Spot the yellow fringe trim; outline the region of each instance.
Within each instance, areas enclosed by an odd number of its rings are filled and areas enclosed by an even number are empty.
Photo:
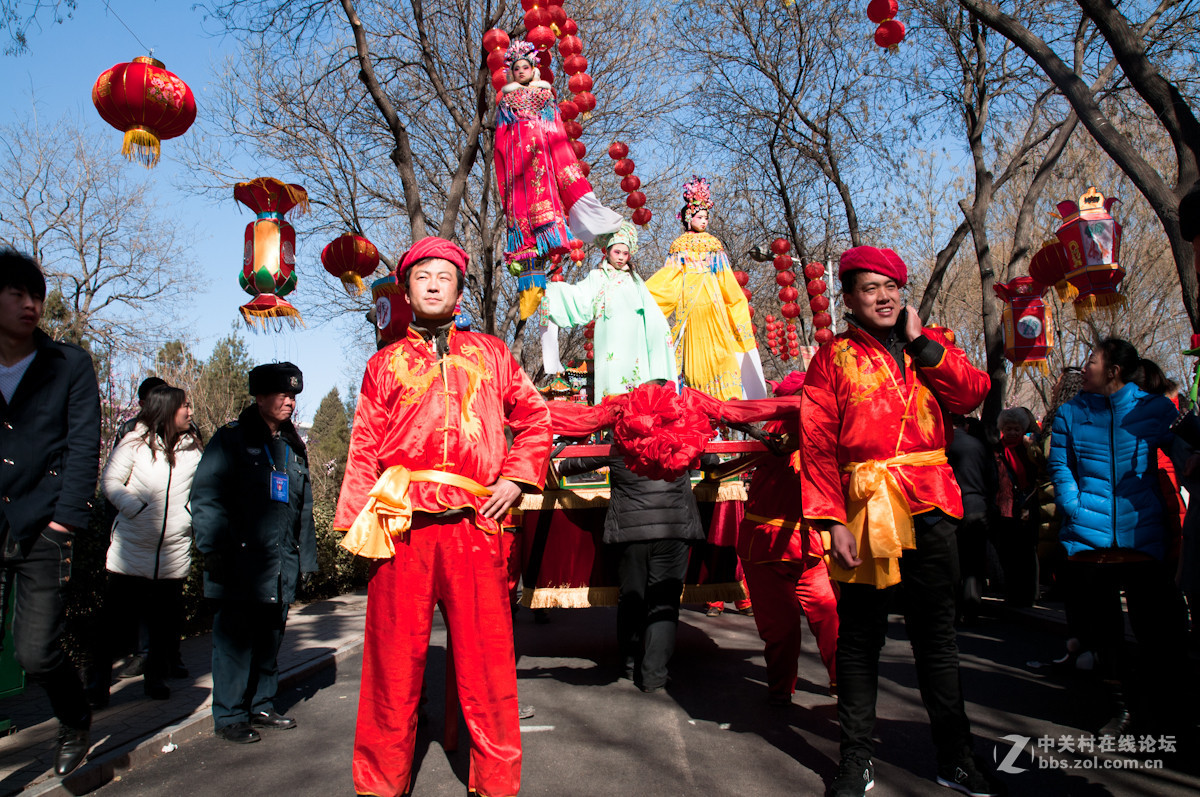
[[[1091,295],[1081,299],[1076,299],[1073,304],[1077,320],[1088,320],[1096,310],[1103,310],[1113,314],[1127,303],[1124,295],[1119,293],[1111,293],[1113,294]]]
[[[596,587],[581,587],[561,586],[539,588],[524,591],[521,604],[529,609],[575,609],[610,606],[617,606],[620,588],[614,586]],[[721,583],[722,584],[685,585],[681,595],[681,603],[735,602],[746,599],[746,593],[739,582]]]
[[[251,310],[241,306],[239,310],[248,328],[257,331],[272,328],[277,332],[285,325],[293,329],[306,326],[298,310],[288,307],[274,307],[267,311]]]
[[[719,239],[706,232],[701,233],[689,232],[680,236],[673,241],[669,249],[670,254],[688,251],[695,252],[717,252],[724,251],[723,245]]]
[[[135,126],[125,132],[122,150],[122,154],[132,162],[139,162],[148,169],[157,165],[161,152],[161,143],[155,132],[145,126]]]
[[[1037,371],[1046,376],[1050,375],[1050,368],[1047,361],[1044,360],[1035,362],[1023,362],[1015,365],[1016,369],[1020,371]]]
[[[346,272],[339,277],[347,294],[354,296],[361,295],[365,290],[365,285],[360,275],[354,272]]]

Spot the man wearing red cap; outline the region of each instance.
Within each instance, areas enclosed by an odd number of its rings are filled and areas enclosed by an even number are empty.
[[[362,680],[352,776],[358,793],[389,797],[407,792],[410,782],[419,701],[434,607],[444,606],[463,714],[473,740],[469,789],[487,797],[514,795],[519,791],[521,751],[506,553],[498,524],[525,488],[542,488],[551,443],[550,418],[546,405],[503,342],[489,335],[454,329],[453,313],[462,291],[468,255],[450,241],[432,237],[415,242],[397,269],[415,316],[404,338],[382,349],[369,359],[359,395],[348,459],[334,525],[348,532],[341,544],[355,554],[377,560],[369,585]],[[506,424],[514,435],[510,448],[505,441]]]
[[[923,327],[916,309],[903,304],[900,291],[907,281],[907,267],[893,250],[862,246],[844,252],[839,269],[849,328],[817,352],[807,372],[801,414],[801,466],[803,515],[827,528],[831,538],[831,577],[840,583],[837,664],[842,765],[830,792],[839,797],[860,796],[873,785],[872,742],[878,682],[879,653],[885,638],[889,603],[899,588],[905,589],[905,622],[914,650],[920,691],[929,716],[937,754],[937,782],[971,796],[1000,794],[1003,786],[976,765],[961,688],[954,622],[958,569],[955,530],[962,513],[962,498],[944,451],[952,432],[946,412],[968,414],[982,402],[991,384],[987,375],[972,366],[943,330]]]
[[[793,415],[785,420],[771,422],[765,428],[767,432],[785,433],[785,456],[769,456],[756,468],[750,484],[745,516],[739,527],[737,550],[755,608],[754,618],[765,647],[769,703],[780,706],[791,705],[797,677],[803,621],[806,617],[829,677],[831,691],[836,689],[835,657],[838,631],[837,602],[824,557],[827,537],[804,520],[796,494],[802,488],[794,467],[800,442],[799,415]],[[801,372],[793,372],[773,388],[775,396],[799,395],[806,375]]]

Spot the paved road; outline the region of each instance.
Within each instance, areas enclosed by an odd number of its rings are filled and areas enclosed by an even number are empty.
[[[836,770],[837,734],[835,702],[827,696],[824,673],[807,636],[795,706],[783,709],[766,706],[762,650],[751,619],[731,614],[711,620],[694,611],[685,611],[669,691],[645,696],[627,681],[615,680],[613,609],[557,610],[548,625],[535,625],[526,611],[517,620],[521,701],[537,706],[537,717],[523,723],[524,763],[522,795],[556,797],[563,795],[770,795],[821,794]],[[1025,771],[1005,776],[1014,795],[1196,795],[1200,778],[1168,770],[1104,769],[1129,762],[1141,765],[1157,756],[1147,753],[1099,756],[1033,752],[1039,738],[1079,737],[1103,706],[1095,694],[1027,674],[1022,663],[1056,651],[1061,643],[1054,631],[1017,625],[1012,619],[991,619],[961,633],[965,683],[980,754],[1003,761],[1012,744],[995,740],[1013,734],[1031,738],[1012,765]],[[180,747],[99,790],[104,795],[321,795],[354,793],[349,774],[361,659],[356,656],[285,695],[284,707],[300,721],[297,730],[269,734],[258,744],[238,747],[213,738],[210,732],[176,741]],[[931,783],[934,760],[902,623],[893,623],[883,658],[875,795],[954,794]],[[467,774],[466,731],[459,751],[446,754],[440,743],[444,628],[436,622],[430,658],[431,720],[418,736],[415,795],[463,797]],[[1038,769],[1038,759],[1060,761],[1079,769]]]

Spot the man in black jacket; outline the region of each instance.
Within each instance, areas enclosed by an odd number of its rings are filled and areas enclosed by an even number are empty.
[[[213,625],[213,710],[215,734],[234,743],[251,743],[261,738],[255,728],[294,729],[296,720],[280,715],[274,707],[278,683],[278,657],[288,610],[302,575],[317,571],[316,543],[312,512],[313,499],[305,446],[290,419],[303,386],[301,371],[286,361],[258,366],[249,373],[249,390],[256,400],[234,421],[218,430],[207,445],[193,482],[191,501],[196,544],[204,559],[204,594],[217,604]]]
[[[10,250],[0,252],[0,555],[3,567],[2,607],[7,607],[9,593],[15,585],[16,601],[13,630],[16,659],[29,676],[47,690],[53,711],[60,723],[54,771],[64,776],[82,764],[89,747],[90,711],[79,676],[59,644],[65,625],[64,589],[70,578],[73,540],[77,531],[87,529],[98,475],[100,432],[98,385],[91,359],[79,346],[53,341],[38,328],[46,293],[45,278],[34,260]]]
[[[559,475],[567,476],[609,467],[610,501],[605,520],[603,543],[619,547],[618,573],[619,589],[617,620],[618,642],[626,677],[632,679],[643,692],[658,692],[668,682],[667,665],[674,649],[681,598],[690,544],[707,539],[687,472],[672,481],[652,480],[630,471],[621,456],[568,458],[558,465]]]

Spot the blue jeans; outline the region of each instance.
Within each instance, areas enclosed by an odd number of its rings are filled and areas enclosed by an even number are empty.
[[[30,679],[46,689],[55,715],[63,724],[76,729],[90,728],[91,714],[78,673],[60,645],[65,626],[65,606],[64,591],[71,575],[73,540],[74,534],[47,528],[33,539],[18,542],[5,532],[0,548],[3,572],[2,606],[7,608],[10,595],[15,595],[13,630],[15,657]]]

